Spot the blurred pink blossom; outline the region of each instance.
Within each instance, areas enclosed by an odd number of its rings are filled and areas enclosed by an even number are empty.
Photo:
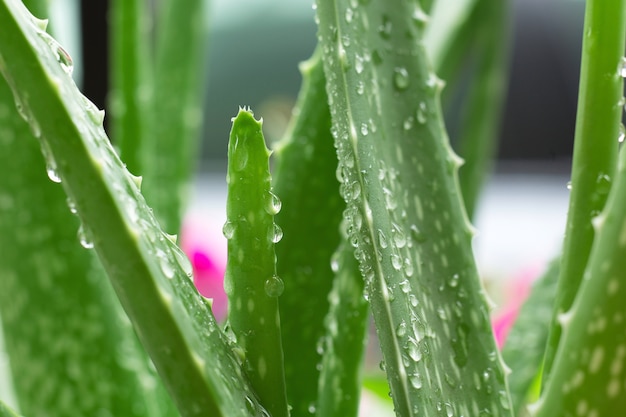
[[[227,298],[223,286],[226,260],[225,247],[226,243],[221,233],[215,231],[215,227],[211,227],[195,216],[188,216],[183,225],[180,244],[182,249],[189,258],[192,264],[194,272],[194,283],[200,294],[205,297],[213,300],[213,314],[218,321],[222,321],[226,317],[227,307]]]
[[[529,294],[533,281],[538,277],[542,270],[542,267],[536,266],[532,266],[524,269],[513,279],[504,296],[504,308],[492,319],[492,325],[498,348],[502,349],[509,331],[517,318],[519,311]]]

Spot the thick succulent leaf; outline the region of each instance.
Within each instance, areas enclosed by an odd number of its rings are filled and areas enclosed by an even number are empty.
[[[240,364],[212,315],[208,303],[201,298],[190,279],[191,267],[184,255],[161,230],[137,188],[138,179],[128,173],[113,150],[102,128],[102,114],[82,96],[66,72],[69,62],[64,52],[52,38],[39,27],[19,1],[3,0],[0,5],[0,71],[13,89],[20,110],[45,150],[52,173],[60,179],[67,194],[74,201],[86,238],[94,247],[130,320],[182,414],[186,416],[214,415],[219,416],[245,416],[265,413],[256,400],[241,371]]]
[[[562,415],[611,416],[626,408],[625,381],[626,373],[626,334],[624,330],[626,315],[624,272],[626,268],[626,169],[626,152],[622,151],[614,185],[602,214],[594,219],[596,236],[579,292],[570,310],[559,316],[559,322],[563,330],[550,377],[543,389],[541,398],[533,407],[533,415],[543,417]]]
[[[261,122],[256,121],[250,111],[241,109],[234,119],[229,141],[227,181],[228,185],[227,218],[223,231],[228,241],[228,256],[225,279],[225,287],[229,300],[228,323],[245,356],[245,368],[251,383],[261,402],[273,417],[288,416],[288,410],[285,385],[278,299],[284,289],[284,283],[276,273],[276,258],[274,246],[282,238],[283,232],[274,222],[274,215],[280,210],[281,202],[271,189],[271,179],[269,171],[269,159],[270,153],[265,144]]]
[[[0,417],[21,417],[17,413],[1,401],[0,402]]]
[[[396,411],[401,416],[448,413],[454,415],[511,415],[504,370],[491,331],[487,304],[478,277],[471,247],[472,231],[462,205],[456,176],[459,160],[450,149],[441,117],[439,98],[441,83],[432,71],[423,44],[423,32],[427,16],[415,1],[361,2],[318,0],[317,15],[334,132],[339,159],[344,199],[349,203],[346,213],[349,235],[359,262],[378,331]]]
[[[285,233],[283,239],[276,247],[278,275],[284,280],[285,290],[279,301],[284,350],[288,400],[292,408],[291,413],[293,417],[310,416],[309,408],[315,407],[317,398],[320,356],[316,349],[325,332],[324,318],[329,308],[328,295],[332,286],[333,275],[330,259],[340,242],[339,224],[345,204],[339,194],[339,186],[335,174],[337,166],[336,153],[330,131],[331,124],[320,52],[318,49],[309,61],[302,64],[303,84],[292,123],[283,141],[278,144],[275,149],[273,179],[275,193],[280,196],[285,209],[276,215],[276,221]]]
[[[204,89],[207,35],[206,9],[208,5],[208,0],[165,0],[158,2],[158,18],[156,22],[155,59],[149,122],[149,138],[141,143],[140,156],[140,174],[145,177],[144,196],[155,212],[164,229],[170,233],[178,233],[199,151],[200,130],[202,122],[202,104]]]
[[[546,352],[544,372],[544,381],[549,379],[561,335],[561,328],[557,317],[570,309],[579,290],[587,265],[595,234],[591,221],[603,208],[612,183],[617,161],[619,129],[623,114],[623,81],[620,71],[625,48],[626,0],[589,0],[586,5],[579,91],[571,182],[570,200],[562,254],[561,272],[553,316],[553,326]]]
[[[364,296],[364,282],[359,273],[353,249],[345,240],[335,254],[332,265],[336,275],[333,284],[333,288],[329,295],[330,308],[325,320],[326,324],[326,334],[321,343],[323,352],[319,382],[319,393],[316,405],[316,415],[320,417],[344,417],[357,416],[361,390],[361,373],[365,351],[369,308]]]
[[[512,372],[507,376],[513,409],[518,413],[527,398],[530,389],[541,370],[546,345],[550,327],[552,311],[558,279],[560,258],[551,263],[547,270],[533,285],[530,295],[520,310],[517,318],[507,337],[502,353],[503,359]]]
[[[71,213],[73,202],[67,201],[62,189],[48,179],[40,146],[16,110],[13,96],[4,79],[0,79],[0,164],[5,172],[0,178],[0,308],[7,352],[14,375],[15,392],[22,411],[28,415],[60,416],[73,414],[92,415],[107,409],[111,414],[133,416],[160,416],[160,406],[170,398],[155,391],[160,384],[143,349],[140,345],[95,255],[80,246],[77,232],[80,222]]]
[[[144,0],[113,0],[110,4],[110,25],[111,61],[110,70],[111,88],[108,94],[109,104],[108,122],[111,127],[111,137],[128,169],[137,176],[142,174],[141,162],[142,152],[146,146],[145,141],[154,139],[149,133],[148,119],[150,112],[145,110],[151,107],[152,91],[152,67],[151,34],[149,30],[153,24],[148,2]]]

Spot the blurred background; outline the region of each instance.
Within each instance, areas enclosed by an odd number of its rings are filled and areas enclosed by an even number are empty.
[[[568,194],[567,185],[573,143],[584,2],[580,0],[512,0],[510,14],[511,45],[509,87],[499,139],[499,152],[494,174],[487,186],[475,220],[479,233],[474,243],[480,269],[485,277],[495,279],[509,277],[525,267],[542,265],[558,251],[564,228]],[[297,64],[311,55],[316,41],[312,0],[213,0],[207,20],[210,26],[207,57],[206,102],[199,180],[189,216],[218,239],[224,214],[226,150],[231,118],[242,104],[251,106],[257,116],[263,117],[265,133],[269,140],[279,139],[288,121],[301,79]],[[82,66],[76,69],[77,78],[83,74],[84,92],[101,108],[106,108],[107,76],[107,1],[57,0],[61,15],[71,8],[70,2],[80,7],[77,30],[82,30],[85,42],[81,45],[70,39],[62,42]],[[455,124],[447,125],[454,142]]]

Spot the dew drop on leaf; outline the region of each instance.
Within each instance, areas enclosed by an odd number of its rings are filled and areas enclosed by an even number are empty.
[[[269,191],[267,193],[267,199],[265,205],[265,211],[269,214],[273,216],[279,213],[283,205],[279,198],[273,192]]]
[[[273,276],[266,280],[264,285],[264,289],[267,296],[272,297],[279,297],[283,293],[284,289],[284,284],[281,278],[274,274]]]
[[[272,243],[278,243],[283,237],[283,232],[279,225],[278,225],[274,223],[272,228],[271,229],[270,234],[270,239]]]
[[[393,77],[393,82],[394,86],[398,91],[402,91],[406,90],[409,86],[410,82],[408,71],[403,67],[395,67]]]
[[[78,230],[78,238],[80,243],[83,248],[88,249],[92,249],[94,246],[92,237],[90,231],[85,227],[81,224],[81,225]]]
[[[174,277],[175,273],[174,269],[170,263],[166,253],[159,249],[156,251],[156,256],[158,260],[161,271],[166,277],[170,279]]]
[[[223,236],[227,239],[232,239],[234,235],[236,227],[234,223],[230,221],[227,221],[224,225],[222,229]]]

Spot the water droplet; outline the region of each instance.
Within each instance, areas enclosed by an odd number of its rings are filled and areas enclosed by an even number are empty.
[[[61,179],[57,171],[57,165],[47,142],[42,140],[40,143],[41,147],[41,151],[46,163],[46,171],[48,176],[50,180],[56,183],[60,183]]]
[[[224,225],[222,229],[223,236],[227,239],[232,239],[235,233],[236,226],[233,222],[229,221],[227,221]]]
[[[418,373],[415,374],[410,376],[409,379],[412,386],[416,389],[421,389],[422,387],[422,381]]]
[[[447,417],[453,417],[454,413],[453,408],[451,404],[446,402],[445,404],[445,408]]]
[[[334,252],[331,258],[331,264],[330,262],[331,270],[335,273],[339,272],[340,267],[340,260],[339,260],[341,255],[339,251],[335,251],[337,252]]]
[[[450,287],[455,288],[458,286],[459,282],[459,274],[453,274],[451,278],[448,283]]]
[[[395,210],[397,207],[397,202],[391,191],[387,188],[383,186],[383,190],[385,201],[385,205],[388,210]]]
[[[383,16],[383,20],[381,25],[379,26],[378,31],[381,37],[385,39],[389,39],[391,35],[392,29],[392,23],[388,16],[384,15]]]
[[[407,245],[406,244],[406,237],[404,233],[402,231],[399,225],[393,222],[392,227],[392,232],[394,243],[398,248],[402,248]]]
[[[409,277],[413,276],[414,272],[414,267],[412,263],[410,258],[406,258],[405,260],[404,269],[405,275]]]
[[[266,280],[264,285],[264,289],[267,296],[272,297],[279,297],[283,293],[284,289],[284,284],[281,278],[280,279],[277,275],[273,275],[273,276]]]
[[[274,243],[279,243],[283,236],[283,232],[281,228],[276,224],[274,223],[270,233],[270,240]]]
[[[411,116],[410,115],[403,123],[403,129],[407,131],[411,129],[413,126],[414,118]]]
[[[437,309],[437,313],[440,319],[445,320],[447,320],[447,316],[445,311],[442,307],[438,307]]]
[[[422,101],[422,102],[419,103],[418,108],[416,113],[417,121],[421,124],[422,124],[426,123],[427,119],[427,110],[426,103]]]
[[[571,190],[572,188],[572,182],[570,181],[568,181],[566,186],[568,190]]]
[[[410,81],[408,71],[403,67],[397,67],[394,69],[393,82],[395,87],[397,91],[402,91],[406,90],[409,86]]]
[[[78,238],[80,243],[83,248],[87,249],[91,249],[95,246],[94,245],[90,230],[88,228],[81,224],[81,225],[78,230]]]
[[[362,81],[358,81],[357,84],[357,93],[358,95],[362,95],[364,92],[365,86],[363,82]],[[358,60],[357,62],[357,73],[358,71]]]
[[[345,14],[345,20],[347,23],[351,23],[354,15],[354,10],[350,8],[347,8]]]
[[[414,294],[410,294],[409,297],[410,304],[414,307],[416,307],[418,304],[419,303],[417,298]]]
[[[189,259],[183,251],[179,247],[174,245],[172,248],[172,251],[178,264],[184,272],[189,278],[193,278],[193,267]]]
[[[416,362],[419,362],[422,358],[422,353],[414,341],[413,341],[409,343],[408,349],[408,353],[412,360]]]
[[[399,271],[402,267],[402,259],[399,255],[395,254],[392,254],[391,256],[391,260],[393,268]]]
[[[379,364],[379,367],[381,371],[386,372],[386,364],[384,360],[381,360]]]
[[[69,209],[70,213],[76,215],[77,213],[77,209],[75,201],[70,197],[67,197],[66,201]]]
[[[367,136],[369,132],[369,129],[367,124],[362,122],[360,130],[362,135],[365,136]]]
[[[273,216],[279,213],[283,205],[279,198],[272,192],[268,190],[267,195],[265,202],[265,210],[268,214]]]
[[[383,248],[383,249],[388,247],[387,239],[382,230],[379,229],[378,231],[379,243],[381,248]]]
[[[315,414],[316,410],[316,406],[315,403],[310,403],[308,407],[308,412],[311,414]]]
[[[170,279],[174,277],[175,272],[170,262],[166,253],[159,249],[157,249],[156,254],[159,264],[160,268],[162,272],[166,277]]]
[[[618,143],[623,143],[625,138],[626,138],[626,128],[623,123],[621,123],[619,129]]]
[[[619,69],[619,73],[622,78],[626,78],[626,57],[622,57],[621,64]]]
[[[611,179],[608,175],[604,174],[600,174],[597,178],[596,183],[596,191],[601,194],[606,194],[610,191],[611,185]]]
[[[406,279],[405,279],[399,283],[402,292],[406,294],[408,294],[409,293],[411,289],[410,282]]]
[[[407,327],[405,322],[403,321],[397,326],[396,330],[396,334],[398,338],[402,338],[403,337],[406,335]]]

